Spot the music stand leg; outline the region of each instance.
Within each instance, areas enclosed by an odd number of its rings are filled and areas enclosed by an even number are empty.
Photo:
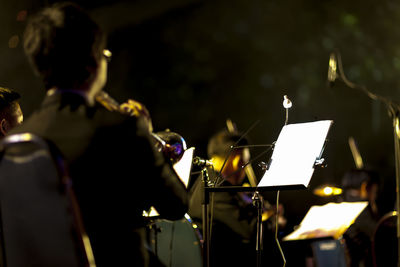
[[[257,267],[261,267],[262,258],[263,242],[263,226],[262,221],[263,203],[262,196],[260,196],[259,192],[257,191],[256,190],[252,198],[253,202],[253,205],[256,207],[257,211],[257,226],[256,247],[256,257],[257,257],[256,261],[256,265]]]
[[[209,196],[209,191],[207,190],[209,183],[209,178],[206,166],[202,171],[203,193],[202,213],[203,235],[203,267],[209,267],[209,256],[210,252],[209,231],[208,212]]]

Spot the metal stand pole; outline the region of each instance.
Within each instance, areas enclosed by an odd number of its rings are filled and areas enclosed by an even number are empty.
[[[385,104],[391,117],[393,121],[394,146],[395,158],[395,165],[396,187],[396,199],[397,221],[396,220],[398,245],[397,254],[397,266],[400,267],[400,217],[399,215],[400,209],[400,149],[399,145],[400,131],[399,116],[400,106],[396,103],[390,99],[376,94],[371,92],[364,86],[353,83],[348,80],[345,75],[343,69],[340,53],[336,52],[331,54],[329,64],[328,76],[328,80],[331,84],[337,79],[341,79],[348,87],[359,90],[365,94],[371,99],[375,101],[379,101]],[[339,71],[339,76],[336,72],[337,66]]]
[[[255,192],[252,198],[253,202],[253,205],[256,207],[257,211],[257,227],[256,246],[256,250],[257,256],[256,265],[257,267],[261,267],[262,258],[263,242],[263,226],[262,222],[263,204],[262,196],[260,195],[258,191],[255,191]]]
[[[207,189],[209,184],[209,179],[208,172],[206,167],[205,166],[202,170],[203,193],[202,213],[203,235],[203,266],[205,267],[209,267],[209,251],[210,253],[209,245],[210,247],[209,238],[209,234],[208,215],[209,193]]]
[[[400,157],[400,149],[399,142],[400,126],[398,114],[392,114],[393,118],[394,140],[395,158],[396,190],[396,203],[397,217],[396,221],[397,231],[397,241],[398,246],[397,253],[397,266],[400,267],[400,218],[399,214],[400,208],[400,161],[399,163]]]

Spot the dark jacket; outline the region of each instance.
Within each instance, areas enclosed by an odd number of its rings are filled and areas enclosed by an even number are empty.
[[[170,219],[179,219],[184,215],[187,209],[187,197],[186,190],[169,165],[155,148],[153,138],[148,131],[144,120],[123,115],[116,112],[111,112],[100,106],[89,107],[81,95],[70,93],[56,93],[46,96],[39,110],[19,127],[13,130],[10,134],[26,132],[30,132],[50,140],[60,149],[67,161],[74,188],[80,205],[86,230],[91,241],[97,265],[102,266],[146,266],[148,261],[148,254],[144,248],[145,230],[145,224],[142,212],[151,205],[155,207],[163,217]]]

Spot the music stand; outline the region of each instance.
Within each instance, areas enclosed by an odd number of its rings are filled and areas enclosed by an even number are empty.
[[[303,189],[307,188],[311,179],[315,165],[319,165],[323,160],[321,158],[326,138],[333,121],[327,120],[313,122],[303,123],[285,125],[282,129],[277,141],[276,140],[274,151],[269,162],[267,170],[257,187],[228,186],[220,187],[212,187],[206,168],[202,169],[204,194],[203,209],[203,266],[209,267],[209,238],[208,215],[209,193],[214,192],[255,192],[253,199],[257,208],[257,242],[256,246],[257,254],[257,266],[261,266],[262,234],[262,222],[261,217],[263,204],[258,192],[261,191],[276,191],[294,189]]]
[[[293,241],[309,239],[328,238],[339,239],[354,222],[361,213],[368,205],[368,201],[363,201],[357,202],[328,203],[324,205],[315,205],[311,207],[297,228],[291,233],[283,238],[283,241]]]
[[[299,225],[294,231],[282,239],[285,242],[302,242],[296,245],[297,248],[306,246],[310,246],[312,250],[313,260],[316,266],[346,266],[345,247],[341,239],[343,235],[368,205],[368,201],[362,201],[358,202],[345,202],[337,203],[331,202],[324,205],[315,205],[311,207]]]

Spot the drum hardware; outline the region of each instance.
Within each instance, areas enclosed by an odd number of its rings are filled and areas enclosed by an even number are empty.
[[[201,242],[201,236],[199,233],[197,226],[187,213],[183,218],[177,221],[173,221],[157,218],[150,220],[147,227],[148,244],[153,252],[164,265],[174,267],[187,266],[198,267],[202,267]]]

